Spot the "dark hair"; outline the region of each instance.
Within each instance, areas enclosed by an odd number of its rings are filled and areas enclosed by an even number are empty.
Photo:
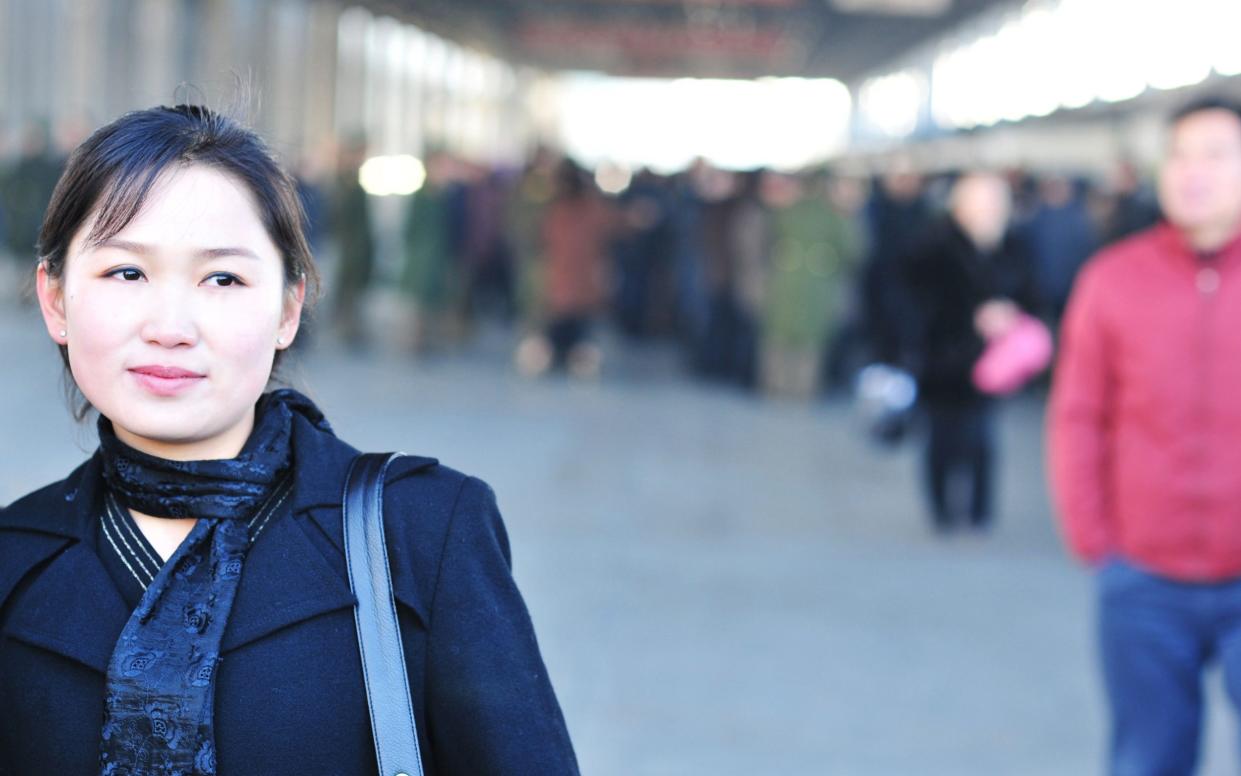
[[[1184,104],[1173,113],[1169,120],[1169,126],[1174,126],[1190,116],[1203,112],[1220,110],[1230,113],[1241,120],[1241,103],[1218,95],[1209,95],[1211,96],[1200,97]]]
[[[140,211],[160,175],[172,168],[194,164],[207,165],[242,182],[255,199],[263,225],[282,258],[286,285],[306,280],[306,300],[312,304],[319,292],[319,277],[305,234],[305,216],[293,181],[276,160],[262,138],[236,120],[199,105],[180,104],[173,107],[162,106],[128,113],[96,131],[71,154],[46,210],[37,245],[39,259],[50,278],[61,278],[71,241],[93,213],[97,217],[86,240],[94,244],[109,239],[125,228]],[[67,370],[69,366],[67,347],[59,347]],[[90,406],[84,404],[75,413],[81,420]]]

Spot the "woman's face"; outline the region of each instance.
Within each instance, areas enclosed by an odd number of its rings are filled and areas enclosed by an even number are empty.
[[[262,223],[253,197],[241,182],[208,166],[193,165],[169,170],[152,189],[141,212],[119,233],[98,245],[86,244],[93,217],[74,235],[61,278],[53,279],[40,267],[37,290],[48,329],[54,340],[67,346],[72,375],[87,400],[112,423],[119,438],[131,446],[161,457],[180,460],[231,458],[241,451],[253,425],[253,408],[270,378],[275,351],[290,345],[298,328],[304,285],[286,288],[282,259]]]

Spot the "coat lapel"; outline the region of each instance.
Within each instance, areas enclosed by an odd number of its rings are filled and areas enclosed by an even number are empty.
[[[353,606],[355,600],[347,582],[314,545],[292,515],[287,513],[275,516],[248,552],[240,584],[222,643],[222,651],[228,652],[313,617]]]
[[[297,475],[293,499],[293,511],[300,517],[304,514],[314,521],[338,554],[340,572],[348,589],[348,579],[344,564],[343,521],[342,507],[344,486],[350,465],[359,452],[330,434],[321,431],[299,416],[295,416],[293,439]],[[418,591],[413,571],[398,562],[396,554],[391,554],[394,594],[398,601],[416,613],[425,626],[429,621],[429,610]],[[385,498],[385,523],[388,545],[408,540],[408,521],[417,519],[416,515],[397,514],[390,498]],[[418,456],[403,456],[392,464],[385,482],[389,485],[415,473],[437,465],[437,459]]]
[[[92,548],[78,541],[61,552],[33,581],[25,597],[33,605],[18,607],[8,625],[8,634],[12,637],[51,651],[105,673],[117,640],[129,617],[129,610]]]
[[[105,673],[117,639],[131,613],[95,552],[93,527],[98,515],[99,461],[94,457],[63,481],[13,505],[0,519],[0,530],[12,530],[23,535],[22,542],[9,542],[10,548],[30,544],[33,549],[0,570],[0,596],[7,595],[30,569],[51,559],[29,589],[29,599],[40,605],[20,608],[6,628],[10,635]],[[274,517],[250,550],[221,649],[232,651],[313,617],[354,606],[344,563],[341,503],[345,478],[357,451],[295,415],[294,441],[295,471],[294,491],[285,512]],[[427,613],[408,569],[394,568],[396,598],[427,622]],[[432,458],[404,457],[390,470],[389,483],[437,463]],[[405,537],[387,514],[389,541]],[[307,530],[321,531],[328,541],[319,546],[307,536]]]
[[[271,521],[249,552],[237,596],[221,648],[227,653],[308,619],[342,609],[351,609],[357,601],[351,591],[344,561],[342,515],[343,489],[348,470],[358,451],[295,414],[293,438],[295,477],[289,510]],[[426,613],[410,586],[399,583],[403,575],[397,570],[397,597],[425,620]],[[410,457],[403,458],[394,477],[436,463],[430,459]],[[326,538],[318,544],[307,535],[312,530]]]
[[[94,456],[63,481],[43,489],[12,505],[0,520],[0,531],[10,534],[5,541],[4,571],[0,571],[0,592],[5,598],[30,570],[43,563],[48,564],[33,581],[23,598],[33,604],[17,608],[5,628],[10,636],[61,655],[104,673],[117,639],[130,612],[94,550],[93,525],[98,516],[99,460]],[[17,556],[8,558],[9,550]]]

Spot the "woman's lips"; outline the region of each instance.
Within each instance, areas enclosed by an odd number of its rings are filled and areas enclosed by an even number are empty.
[[[173,396],[197,384],[206,377],[203,374],[175,367],[154,365],[131,368],[129,371],[143,388],[152,393],[159,396]]]

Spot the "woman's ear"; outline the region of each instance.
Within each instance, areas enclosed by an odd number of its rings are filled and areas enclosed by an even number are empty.
[[[46,263],[40,262],[37,269],[36,284],[36,291],[41,311],[49,334],[56,343],[63,346],[67,344],[67,319],[65,314],[63,286],[61,279],[54,278],[48,273]]]
[[[303,277],[291,288],[286,292],[283,312],[277,335],[277,348],[282,350],[290,347],[299,329],[306,288],[306,282]]]

